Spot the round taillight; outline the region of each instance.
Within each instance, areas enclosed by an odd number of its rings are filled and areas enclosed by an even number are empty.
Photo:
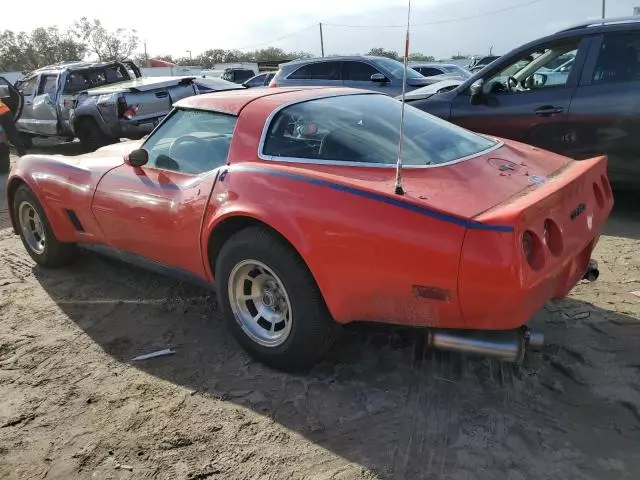
[[[600,208],[604,208],[604,198],[601,190],[597,183],[593,184],[594,195],[597,203]]]
[[[522,236],[521,242],[522,246],[523,254],[529,265],[533,270],[539,270],[544,265],[544,255],[542,249],[542,240],[530,231],[525,231]]]
[[[563,245],[562,233],[560,229],[554,221],[550,219],[546,219],[544,223],[543,229],[544,233],[544,242],[547,247],[554,256],[558,256],[562,253]]]

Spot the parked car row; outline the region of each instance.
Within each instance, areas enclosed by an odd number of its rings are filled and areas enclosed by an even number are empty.
[[[24,143],[29,147],[33,137],[61,137],[69,139],[78,138],[86,151],[91,151],[124,138],[136,139],[148,134],[171,109],[174,102],[189,96],[223,90],[245,88],[241,85],[216,78],[178,77],[142,77],[139,69],[131,62],[110,62],[102,63],[80,62],[68,62],[43,68],[32,72],[14,86],[0,77],[0,82],[11,87],[13,96],[22,97],[20,110],[16,113],[18,130],[23,134]]]

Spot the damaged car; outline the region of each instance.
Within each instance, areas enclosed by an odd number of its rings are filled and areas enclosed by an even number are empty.
[[[71,140],[76,136],[70,120],[74,104],[80,92],[93,88],[105,86],[141,77],[140,69],[131,61],[115,62],[65,62],[41,68],[32,72],[14,85],[22,97],[23,108],[16,124],[23,137],[23,143],[29,148],[34,137],[61,137]],[[8,83],[3,78],[3,83]]]
[[[80,141],[84,150],[89,152],[118,141],[120,138],[139,139],[150,133],[171,110],[173,103],[190,96],[227,90],[244,89],[243,86],[217,78],[198,78],[190,76],[188,77],[144,77],[88,90],[78,96],[71,118],[73,130]]]

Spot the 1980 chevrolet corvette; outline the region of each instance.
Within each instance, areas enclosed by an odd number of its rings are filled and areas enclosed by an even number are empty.
[[[183,99],[145,141],[116,144],[78,157],[31,155],[21,158],[9,176],[7,191],[13,225],[32,258],[43,267],[59,267],[71,261],[78,246],[91,247],[152,268],[217,287],[218,302],[240,344],[256,358],[277,368],[294,369],[312,365],[327,348],[339,324],[360,320],[428,327],[430,342],[437,347],[494,354],[508,360],[519,359],[531,338],[523,324],[550,299],[564,297],[586,274],[594,276],[589,258],[613,204],[604,156],[578,162],[519,143],[477,135],[407,106],[405,122],[403,194],[394,193],[395,169],[399,139],[401,103],[381,94],[342,88],[293,88],[223,92]]]

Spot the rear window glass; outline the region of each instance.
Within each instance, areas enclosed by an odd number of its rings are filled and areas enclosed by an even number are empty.
[[[396,164],[400,129],[401,102],[385,95],[365,94],[316,99],[286,107],[277,113],[269,125],[262,153],[275,159],[282,158],[324,161],[337,161],[370,164]],[[479,153],[497,144],[494,141],[461,128],[407,105],[405,113],[405,134],[403,162],[407,165],[416,165],[420,166],[441,164]]]
[[[77,93],[89,89],[123,81],[129,80],[130,76],[125,67],[121,65],[114,65],[104,68],[96,68],[84,70],[70,71],[67,75],[64,89],[64,93]]]

